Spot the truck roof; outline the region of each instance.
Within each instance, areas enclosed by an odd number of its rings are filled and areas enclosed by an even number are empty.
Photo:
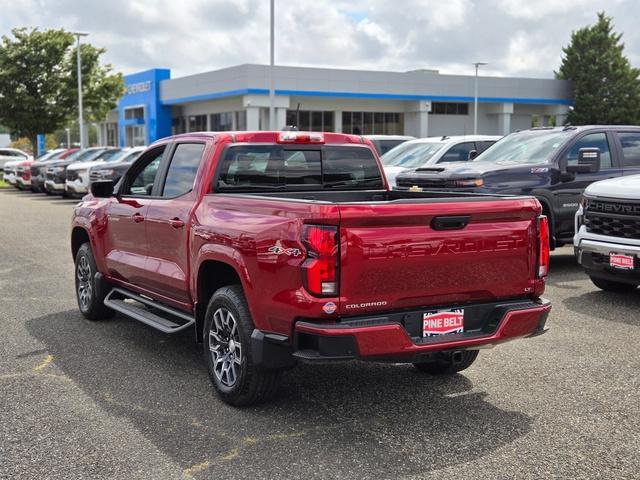
[[[234,142],[249,143],[301,143],[324,144],[364,144],[371,145],[369,140],[363,136],[347,134],[327,132],[291,131],[227,131],[221,132],[203,131],[201,132],[192,132],[170,136],[159,140],[154,143],[163,143],[174,140],[181,140],[199,138],[231,137]],[[322,141],[301,142],[291,141],[281,141],[281,135],[298,136],[302,137],[305,136],[314,135]]]

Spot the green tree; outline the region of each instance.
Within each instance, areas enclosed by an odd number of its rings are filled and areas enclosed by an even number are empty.
[[[63,127],[72,119],[77,117],[77,86],[76,53],[73,35],[63,30],[42,30],[21,28],[12,30],[12,37],[3,36],[0,45],[0,123],[6,126],[14,137],[27,137],[35,150],[37,146],[37,133],[49,134]],[[85,116],[88,120],[102,120],[108,111],[114,108],[118,98],[124,93],[124,84],[121,73],[112,73],[111,65],[100,65],[100,57],[105,51],[83,43],[81,50],[83,65],[82,69]]]
[[[115,108],[120,97],[125,94],[124,80],[121,73],[112,73],[112,66],[108,64],[101,65],[100,58],[107,50],[101,48],[97,48],[89,44],[83,43],[80,48],[81,56],[83,103],[83,113],[86,122],[98,122],[104,120],[108,112]],[[75,47],[70,54],[70,88],[76,106],[77,104],[77,51]]]
[[[573,88],[574,104],[568,116],[568,122],[575,125],[588,124],[640,124],[640,70],[632,67],[624,54],[624,45],[621,41],[622,35],[614,32],[611,17],[600,11],[596,24],[582,28],[572,33],[570,44],[563,48],[563,56],[560,68],[556,74],[557,79],[571,80]]]

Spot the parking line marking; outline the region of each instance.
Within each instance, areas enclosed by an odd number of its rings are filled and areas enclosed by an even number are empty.
[[[36,366],[33,370],[35,371],[39,371],[45,368],[50,364],[51,364],[54,358],[54,356],[50,354],[43,360],[43,362]]]

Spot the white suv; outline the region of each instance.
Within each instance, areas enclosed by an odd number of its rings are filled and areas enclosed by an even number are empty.
[[[392,149],[381,157],[385,174],[391,188],[395,187],[395,180],[397,175],[403,172],[417,169],[445,162],[453,162],[466,161],[477,156],[502,137],[498,136],[476,135],[468,135],[464,136],[453,136],[431,137],[407,141]]]
[[[640,283],[640,174],[598,181],[587,187],[575,218],[576,232],[574,238],[574,249],[577,260],[585,269],[594,284],[604,290],[620,292],[634,291]]]

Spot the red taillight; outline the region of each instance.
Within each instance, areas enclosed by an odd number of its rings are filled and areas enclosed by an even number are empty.
[[[337,270],[338,257],[337,226],[304,225],[302,235],[302,239],[307,251],[307,258],[302,265],[304,285],[308,292],[316,296],[336,296],[338,291]]]
[[[324,135],[321,133],[304,132],[288,131],[280,132],[278,136],[277,143],[314,143],[319,144],[324,143]]]
[[[537,268],[537,277],[542,278],[547,276],[549,268],[549,260],[550,252],[549,239],[549,227],[547,218],[545,215],[538,217],[538,235]]]

